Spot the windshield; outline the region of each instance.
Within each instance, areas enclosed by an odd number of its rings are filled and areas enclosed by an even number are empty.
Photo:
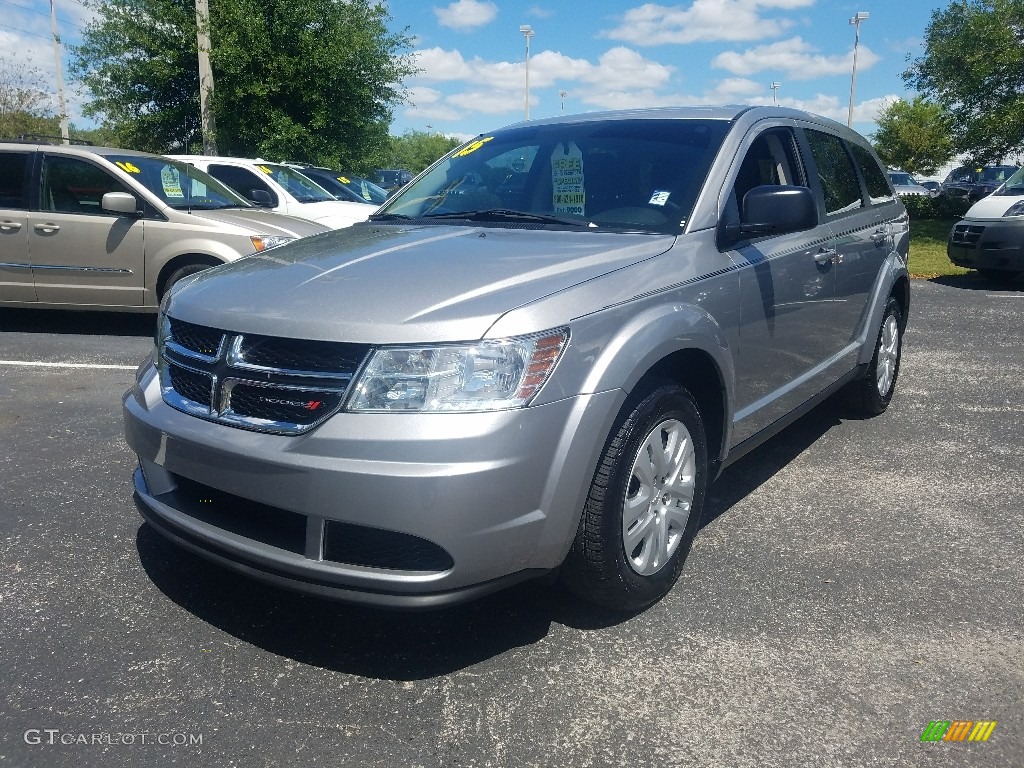
[[[342,185],[361,198],[369,202],[379,205],[385,202],[388,196],[387,191],[367,179],[357,176],[343,174],[339,174],[333,177]]]
[[[1016,171],[1007,179],[1005,183],[995,194],[1002,195],[1016,195],[1014,196],[1024,195],[1024,167]]]
[[[251,208],[251,204],[225,185],[192,165],[163,157],[139,155],[106,155],[105,159],[130,175],[171,208],[212,210],[226,208]]]
[[[909,173],[895,172],[890,172],[889,175],[894,186],[919,186],[919,184]]]
[[[986,167],[981,170],[979,181],[996,182],[1003,182],[1014,173],[1017,169],[1009,166],[995,166],[993,167]]]
[[[323,169],[307,169],[303,171],[329,191],[336,193],[339,199],[346,200],[362,201],[379,205],[386,201],[388,195],[387,191],[368,180],[359,176]]]
[[[458,223],[467,219],[512,226],[516,223],[670,233],[678,233],[690,214],[711,163],[730,125],[724,120],[643,120],[619,119],[521,126],[485,135],[449,153],[424,176],[408,186],[372,218],[376,220],[407,218],[423,222],[434,220]]]
[[[308,203],[337,200],[334,196],[318,184],[295,169],[282,165],[261,162],[256,165],[256,169],[271,177],[298,201],[302,203]]]

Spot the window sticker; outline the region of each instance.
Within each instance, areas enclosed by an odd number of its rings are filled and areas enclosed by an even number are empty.
[[[452,157],[464,157],[481,148],[486,143],[492,140],[493,136],[476,140],[452,155]]]
[[[133,164],[133,163],[125,161],[118,161],[114,164],[125,172],[132,174],[140,174],[142,170]]]
[[[160,176],[163,192],[165,197],[182,199],[184,198],[177,169],[171,166],[167,165],[162,168]]]
[[[568,147],[559,144],[554,150],[551,160],[553,197],[552,201],[554,213],[585,216],[585,206],[584,175],[582,153],[574,141],[570,141]]]
[[[339,176],[338,175],[337,180],[346,185],[351,183],[350,179],[344,176]]]
[[[671,193],[670,191],[666,191],[656,190],[652,195],[648,203],[650,205],[664,206],[667,202]]]
[[[258,165],[257,167],[261,172],[265,174],[270,175],[272,174],[272,170],[268,167],[263,165]]]

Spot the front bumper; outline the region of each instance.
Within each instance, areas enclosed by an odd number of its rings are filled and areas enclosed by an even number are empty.
[[[952,263],[966,268],[1017,271],[1024,270],[1024,218],[1014,220],[964,220],[957,223],[951,231],[947,247],[947,254]]]
[[[571,544],[596,463],[622,395],[617,391],[574,397],[541,406],[495,413],[405,414],[338,414],[309,433],[298,436],[262,434],[209,422],[177,411],[162,402],[154,370],[148,365],[123,400],[126,438],[140,460],[133,482],[141,514],[156,530],[190,550],[242,573],[301,591],[357,603],[396,608],[429,608],[461,602],[558,567]]]

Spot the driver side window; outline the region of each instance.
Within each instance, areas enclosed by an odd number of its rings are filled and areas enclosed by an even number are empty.
[[[738,221],[742,208],[744,196],[755,187],[765,185],[807,186],[806,178],[797,155],[795,138],[789,128],[768,129],[756,137],[747,150],[737,174],[729,200],[729,205],[733,210],[733,218]]]

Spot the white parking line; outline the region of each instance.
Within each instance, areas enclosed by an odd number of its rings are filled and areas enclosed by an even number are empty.
[[[136,370],[138,366],[105,364],[76,363],[64,362],[43,362],[0,360],[0,366],[6,365],[13,366],[54,368],[106,369],[117,370]]]

